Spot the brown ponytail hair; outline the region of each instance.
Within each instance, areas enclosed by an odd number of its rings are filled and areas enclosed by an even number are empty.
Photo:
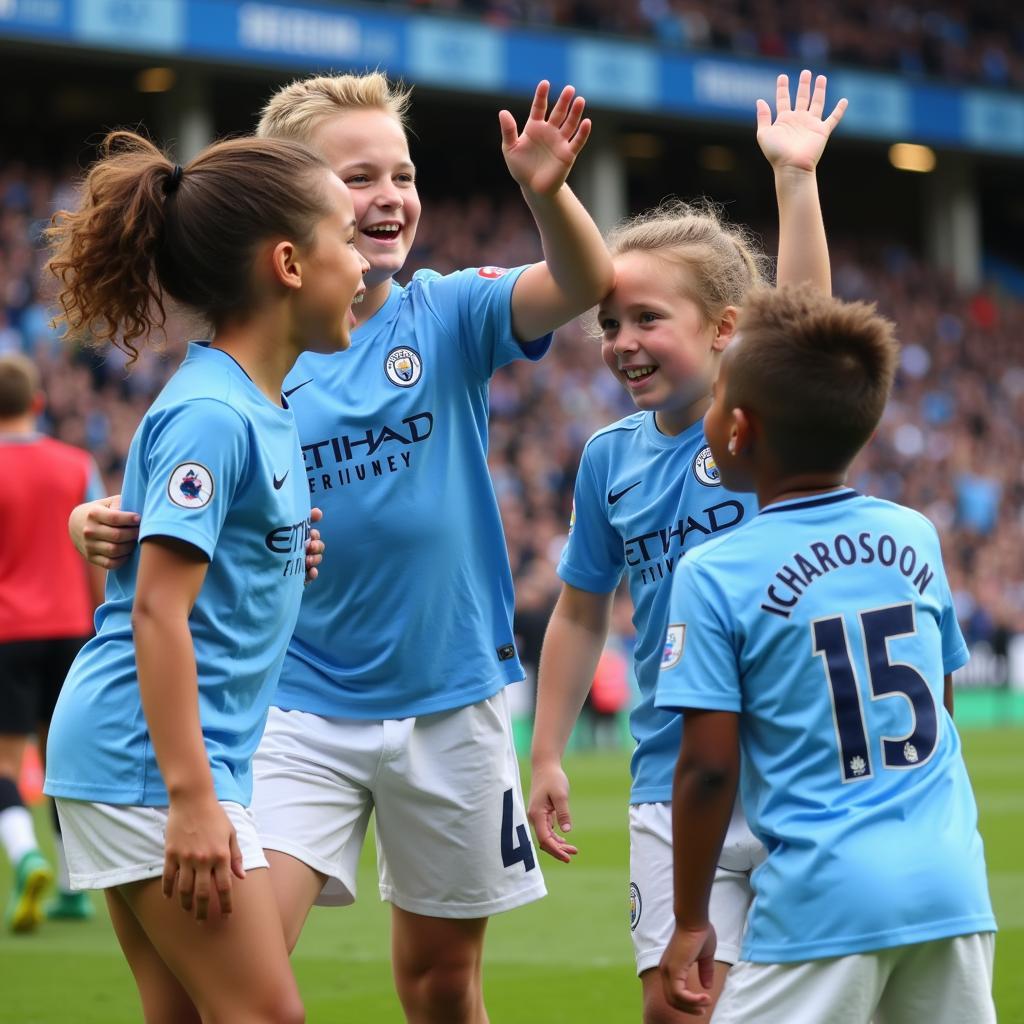
[[[279,235],[308,245],[318,219],[327,211],[320,173],[329,170],[323,159],[299,142],[248,138],[221,141],[208,147],[181,169],[146,139],[129,131],[113,131],[105,138],[100,158],[86,173],[79,210],[57,212],[45,234],[53,252],[46,268],[60,280],[60,313],[54,321],[91,344],[112,343],[136,360],[139,348],[132,343],[165,323],[164,298],[166,294],[205,316],[216,328],[228,318],[250,309],[256,299],[251,272],[255,248],[263,240]]]

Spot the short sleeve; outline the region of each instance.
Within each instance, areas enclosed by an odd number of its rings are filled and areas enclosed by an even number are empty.
[[[441,278],[435,278],[429,284],[429,300],[439,318],[451,329],[474,376],[481,380],[488,380],[498,368],[519,358],[540,359],[550,347],[552,335],[548,334],[539,339],[523,343],[517,341],[513,333],[511,303],[513,290],[518,279],[528,266],[508,270],[495,267],[469,268]]]
[[[735,645],[727,609],[717,607],[713,593],[695,564],[685,559],[673,577],[668,623],[655,699],[656,706],[678,711],[687,708],[739,712],[742,708],[741,680]]]
[[[954,602],[944,570],[942,571],[940,599],[942,603],[940,613],[939,625],[942,643],[943,670],[945,674],[951,674],[969,662],[970,655],[957,619]]]
[[[216,400],[198,399],[164,410],[155,415],[147,431],[142,456],[147,482],[139,539],[156,536],[170,536],[194,545],[211,559],[229,509],[248,475],[249,433],[245,420],[229,406]]]
[[[588,592],[605,594],[613,591],[619,583],[625,565],[622,539],[609,523],[602,494],[597,484],[588,446],[584,453],[576,479],[569,535],[557,568],[560,578],[569,585]]]

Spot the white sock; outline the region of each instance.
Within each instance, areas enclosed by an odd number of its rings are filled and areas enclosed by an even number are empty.
[[[0,841],[6,850],[12,865],[15,868],[23,856],[27,853],[38,849],[38,843],[34,830],[33,822],[30,812],[23,806],[13,806],[0,812]]]
[[[55,845],[57,872],[57,887],[60,893],[71,893],[71,889],[65,853],[61,835],[56,833],[54,837]]]

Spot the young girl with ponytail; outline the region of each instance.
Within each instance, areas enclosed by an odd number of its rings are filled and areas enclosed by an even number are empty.
[[[280,389],[299,352],[347,349],[354,301],[367,265],[354,247],[355,221],[349,192],[317,154],[295,142],[245,138],[214,144],[182,168],[137,135],[119,131],[107,137],[102,158],[88,173],[79,210],[58,214],[48,236],[54,249],[48,268],[60,281],[61,322],[88,340],[119,345],[134,361],[173,298],[210,322],[211,340],[190,343],[187,357],[146,414],[133,438],[124,478],[125,501],[145,514],[138,548],[110,577],[95,636],[76,658],[58,702],[49,733],[46,792],[57,799],[72,886],[104,890],[116,934],[135,977],[148,1024],[197,1021],[293,1022],[305,1019],[251,813],[251,763],[302,596],[312,510],[293,415]]]

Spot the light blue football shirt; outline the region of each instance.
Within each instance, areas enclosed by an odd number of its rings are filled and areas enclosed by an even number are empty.
[[[663,669],[656,704],[672,709],[697,708],[738,712],[740,716],[742,803],[751,828],[768,849],[767,860],[753,872],[754,898],[742,951],[745,961],[787,962],[846,955],[995,929],[975,804],[955,728],[942,703],[944,678],[969,658],[956,619],[936,533],[929,520],[907,508],[845,490],[768,506],[744,530],[706,545],[686,562],[673,583]]]
[[[332,355],[303,354],[286,382],[298,423],[310,499],[326,513],[320,527],[327,546],[317,582],[307,590],[275,700],[276,705],[329,717],[398,718],[448,710],[481,701],[524,676],[512,630],[513,586],[501,521],[487,465],[488,381],[499,367],[517,358],[539,358],[547,349],[551,336],[522,346],[514,338],[511,321],[511,290],[523,269],[480,268],[446,275],[421,270],[407,287],[394,286],[384,306],[354,334],[350,350]]]
[[[260,737],[302,596],[310,503],[292,411],[271,404],[230,355],[194,342],[185,360],[144,417],[130,446],[122,494],[123,507],[142,512],[140,538],[173,537],[197,547],[211,562],[189,620],[198,670],[200,719],[218,798],[248,805],[251,797],[251,758]],[[108,575],[105,601],[97,613],[97,634],[80,652],[64,685],[50,726],[45,791],[52,796],[119,804],[166,806],[169,800],[153,752],[140,700],[130,617],[141,549],[137,548],[128,563]]]
[[[710,538],[750,520],[757,508],[755,496],[724,490],[699,421],[678,435],[668,436],[658,431],[653,413],[639,411],[596,433],[585,446],[575,486],[573,524],[557,570],[562,579],[577,589],[604,594],[616,589],[623,572],[627,572],[637,634],[634,658],[640,699],[630,715],[630,727],[637,744],[632,759],[631,803],[663,802],[671,799],[672,777],[681,738],[681,720],[676,713],[656,707],[654,701],[664,643],[671,580],[684,555]]]

